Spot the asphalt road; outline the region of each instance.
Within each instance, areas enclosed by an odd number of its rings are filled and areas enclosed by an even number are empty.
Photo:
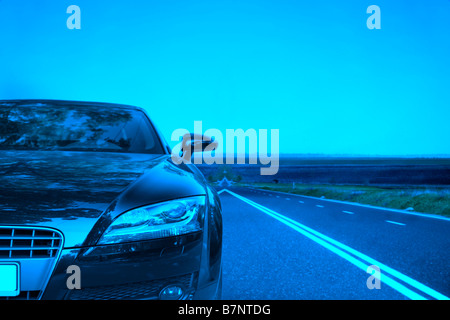
[[[380,209],[282,193],[253,189],[228,187],[219,189],[223,208],[223,299],[275,300],[296,299],[318,300],[323,299],[448,299],[450,295],[450,220]],[[379,271],[373,275],[367,272],[369,266]]]

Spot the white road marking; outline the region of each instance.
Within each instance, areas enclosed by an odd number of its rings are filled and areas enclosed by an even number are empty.
[[[404,210],[388,208],[377,206],[369,205],[353,202],[339,200],[329,199],[323,199],[316,197],[309,196],[303,195],[296,195],[294,196],[318,200],[327,201],[336,203],[340,203],[348,205],[363,207],[373,209],[379,210],[388,211],[404,214],[413,215],[419,216],[427,218],[436,219],[447,221],[450,221],[450,217],[441,216],[433,214],[414,212]],[[287,193],[286,192],[274,191],[271,190],[270,192],[282,194],[286,195]]]
[[[354,212],[348,211],[341,211],[344,213],[350,214],[354,214]]]
[[[321,205],[316,205],[316,207],[323,208],[325,207]]]
[[[303,204],[304,202],[300,200],[299,202],[298,200],[298,202]]]
[[[414,300],[427,300],[424,296],[410,289],[399,282],[402,281],[420,292],[428,295],[436,299],[449,300],[449,298],[429,287],[372,258],[327,236],[298,222],[276,212],[255,202],[229,190],[224,189],[230,194],[252,206],[282,223],[286,225],[348,261],[366,272],[368,267],[372,265],[377,265],[384,274],[380,277],[381,281],[407,297]],[[393,279],[397,278],[399,281]]]
[[[384,221],[392,224],[394,224],[403,226],[407,225],[406,224],[393,221],[387,220]]]

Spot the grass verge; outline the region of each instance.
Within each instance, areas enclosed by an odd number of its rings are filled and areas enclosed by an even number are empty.
[[[403,210],[407,209],[411,211],[440,215],[450,217],[450,189],[447,187],[385,187],[363,186],[341,185],[329,185],[295,184],[255,183],[250,186],[262,189],[284,192],[315,197],[346,201],[376,206]]]

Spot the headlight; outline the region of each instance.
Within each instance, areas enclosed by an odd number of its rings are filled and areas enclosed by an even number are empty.
[[[205,196],[197,196],[188,198],[179,199],[142,207],[128,211],[118,216],[107,229],[99,240],[98,244],[106,244],[154,239],[180,235],[203,230],[202,229],[205,207]]]

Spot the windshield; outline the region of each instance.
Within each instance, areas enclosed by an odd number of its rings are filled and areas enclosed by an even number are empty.
[[[147,153],[159,154],[163,153],[156,133],[144,113],[138,110],[129,109],[112,106],[79,106],[55,105],[38,103],[22,105],[17,105],[13,103],[0,103],[0,149],[37,150],[97,151],[104,152]]]

